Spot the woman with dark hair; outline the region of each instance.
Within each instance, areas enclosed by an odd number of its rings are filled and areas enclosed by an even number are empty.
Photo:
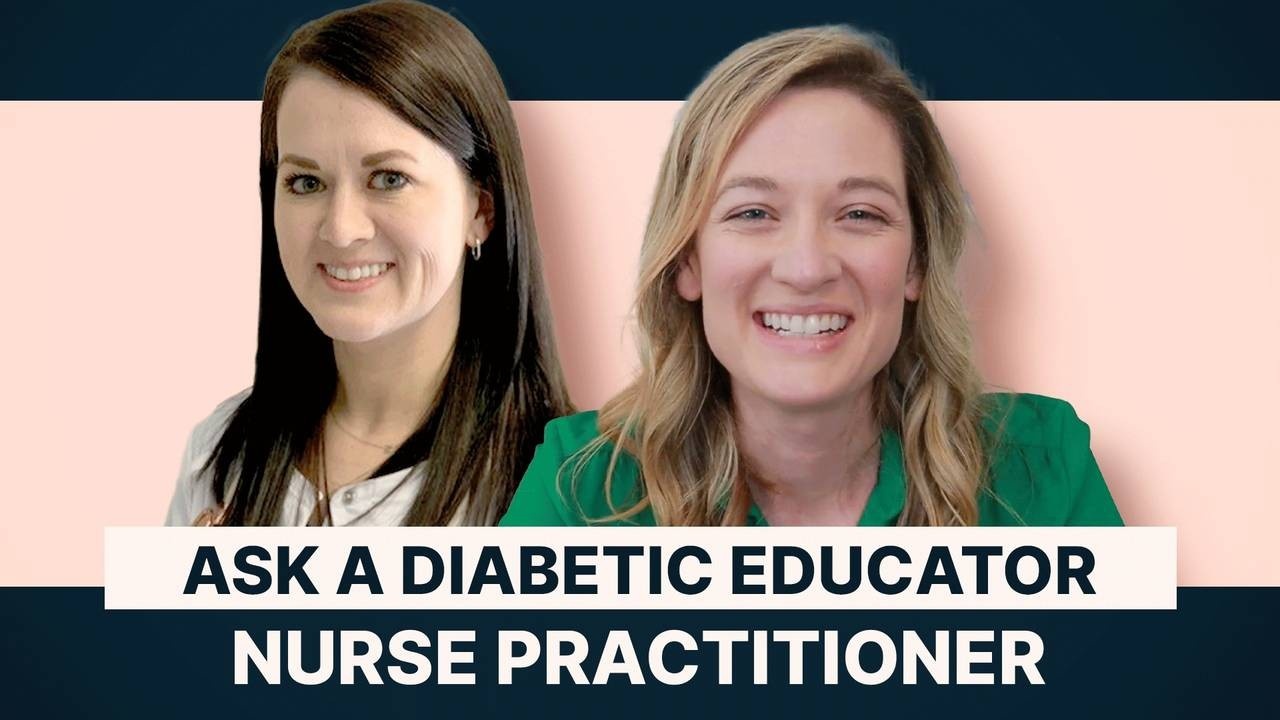
[[[166,524],[283,525],[493,524],[501,516],[546,422],[570,410],[552,339],[519,138],[502,81],[483,47],[461,23],[440,10],[414,2],[380,2],[332,14],[306,24],[292,35],[267,72],[261,118],[262,257],[257,357],[253,387],[222,404],[192,435]]]

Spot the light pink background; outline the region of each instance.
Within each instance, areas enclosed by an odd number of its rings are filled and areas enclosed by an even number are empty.
[[[1129,524],[1178,526],[1180,583],[1186,585],[1279,585],[1280,454],[1274,413],[1280,405],[1280,138],[1280,103],[940,103],[934,107],[974,203],[979,225],[966,265],[965,286],[976,327],[982,367],[992,385],[1068,398],[1094,429],[1094,451]],[[100,585],[103,526],[159,524],[168,503],[186,434],[217,402],[251,382],[258,266],[257,103],[0,103],[0,205],[7,270],[0,291],[6,342],[0,365],[7,383],[0,428],[5,465],[0,533],[0,585]],[[658,162],[678,103],[528,103],[515,104],[525,145],[562,359],[576,403],[594,408],[625,382],[634,364],[626,324],[640,238]]]

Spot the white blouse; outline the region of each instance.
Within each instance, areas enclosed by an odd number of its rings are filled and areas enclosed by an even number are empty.
[[[422,473],[411,473],[412,468],[406,468],[389,474],[372,478],[340,488],[333,494],[330,504],[333,524],[337,526],[392,526],[401,525],[422,484]],[[211,478],[200,472],[237,407],[249,396],[247,389],[220,404],[211,415],[196,426],[188,440],[177,485],[164,522],[169,526],[190,526],[201,513],[216,506]],[[316,506],[315,486],[294,469],[277,524],[283,526],[306,525]],[[464,514],[465,506],[455,515],[450,525],[458,524]]]

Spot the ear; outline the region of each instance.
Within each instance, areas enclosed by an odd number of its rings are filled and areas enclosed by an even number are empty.
[[[702,294],[699,262],[695,248],[687,251],[679,262],[678,274],[676,278],[676,288],[680,296],[687,301],[692,302],[699,300]]]
[[[495,213],[494,200],[491,193],[478,187],[475,189],[476,205],[476,211],[468,226],[468,242],[472,238],[476,238],[477,242],[483,243],[491,232],[495,223]]]
[[[923,274],[916,259],[915,253],[912,253],[907,270],[907,276],[904,295],[906,300],[911,302],[915,302],[919,300],[923,283]]]

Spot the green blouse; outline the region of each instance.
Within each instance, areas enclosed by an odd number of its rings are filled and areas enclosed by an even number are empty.
[[[992,410],[984,424],[987,432],[997,439],[989,488],[979,496],[979,524],[986,526],[1018,525],[1039,526],[1103,526],[1124,524],[1089,448],[1089,428],[1065,401],[1029,394],[997,394],[985,396]],[[598,436],[596,412],[585,412],[551,421],[500,525],[519,526],[572,526],[594,524],[655,526],[656,522],[649,507],[624,521],[594,523],[590,520],[613,514],[606,499],[604,481],[613,445],[607,445],[588,460],[575,482],[570,478],[578,460],[573,454]],[[900,438],[888,429],[882,435],[878,480],[857,523],[863,526],[895,526],[905,502],[905,473]],[[632,456],[620,455],[612,483],[613,504],[620,510],[631,506],[640,495],[638,467]],[[750,525],[768,524],[758,507],[752,506],[746,523]]]

